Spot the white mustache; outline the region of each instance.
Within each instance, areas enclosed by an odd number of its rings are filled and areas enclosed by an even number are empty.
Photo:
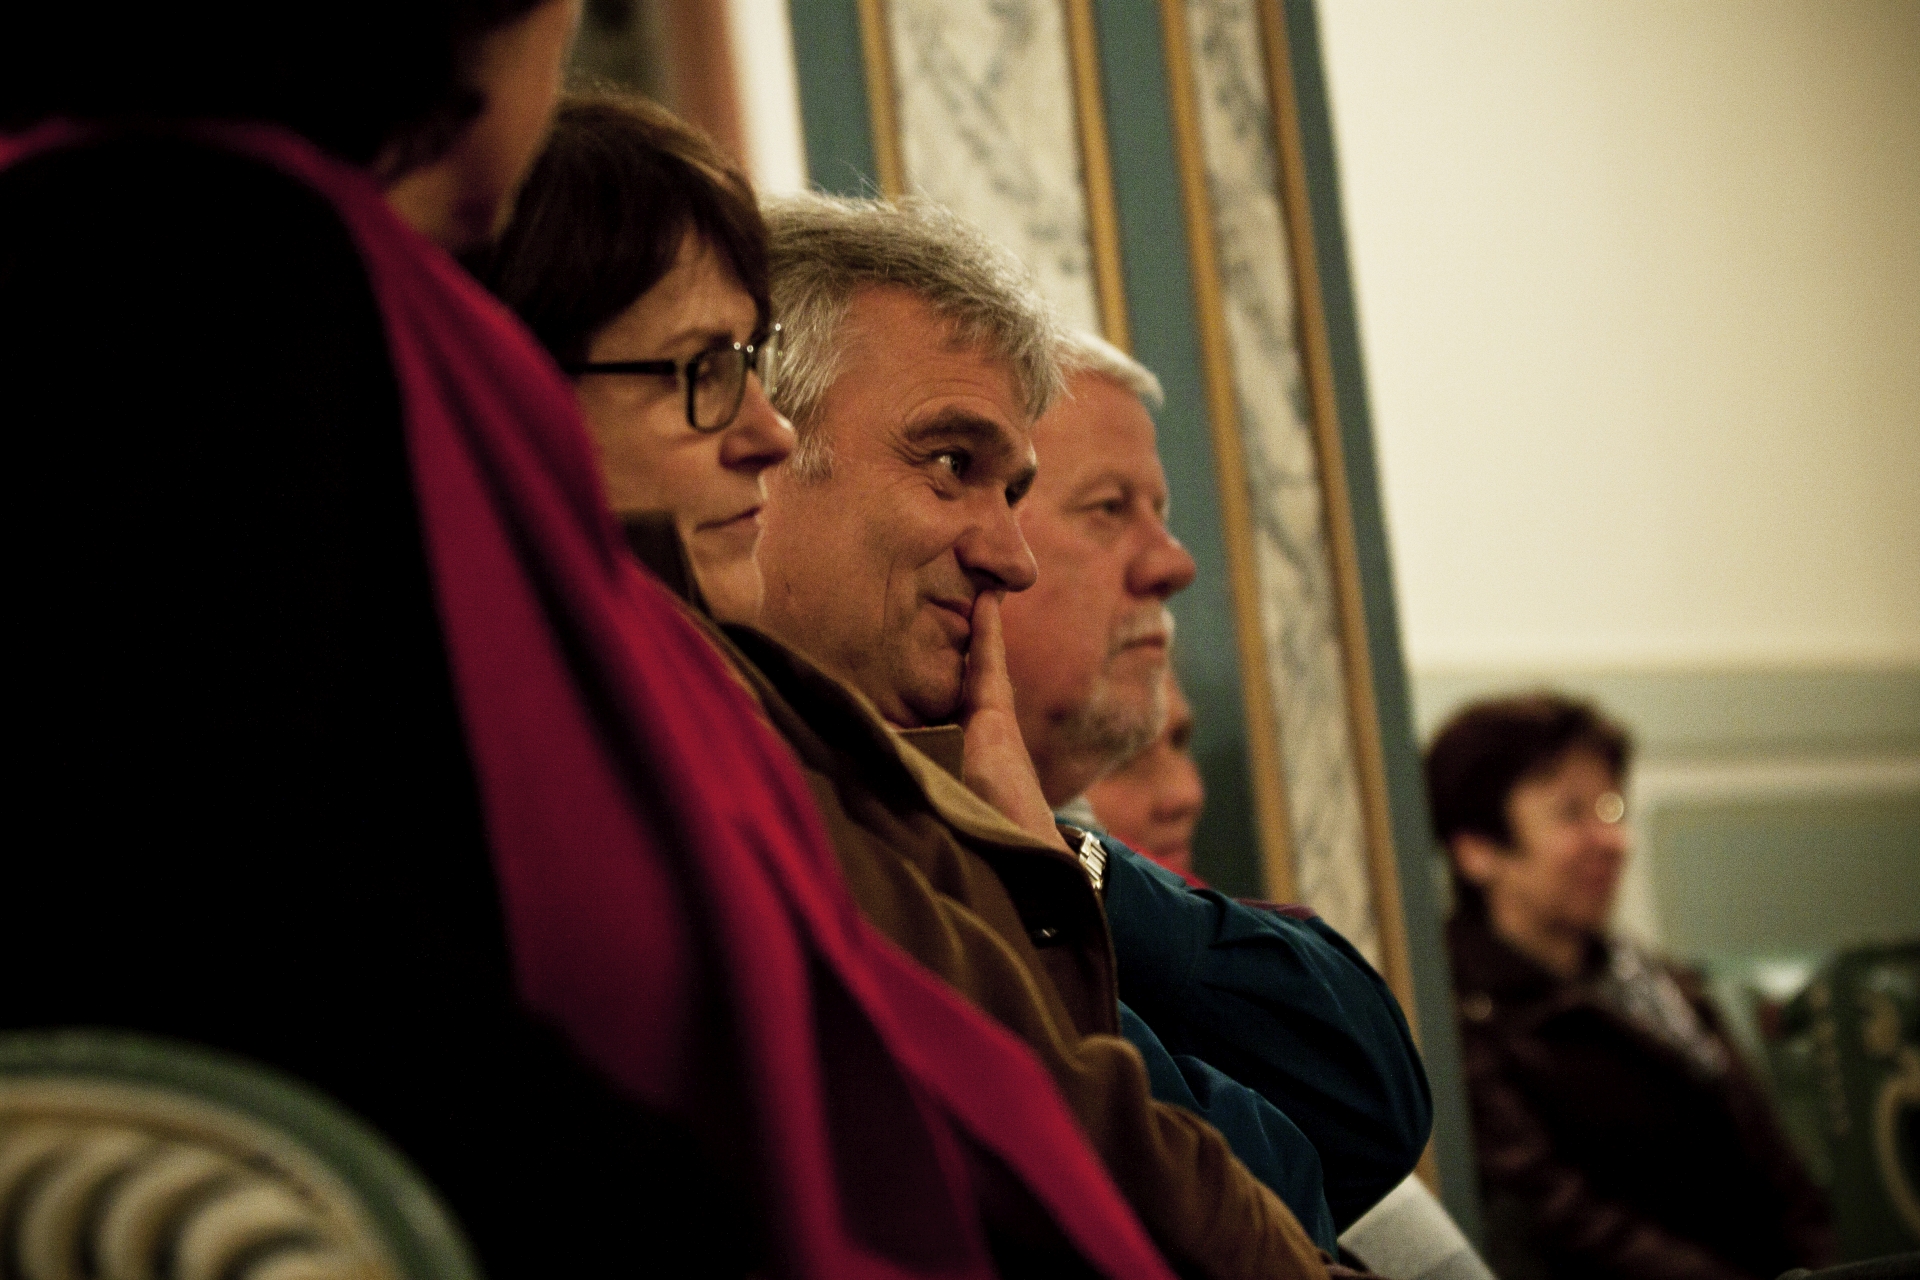
[[[1162,605],[1149,608],[1124,618],[1116,625],[1110,638],[1109,653],[1114,655],[1127,646],[1142,640],[1164,638],[1168,645],[1172,643],[1175,631],[1175,618],[1169,609]]]

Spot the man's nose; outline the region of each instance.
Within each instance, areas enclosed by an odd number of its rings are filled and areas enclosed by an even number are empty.
[[[1130,592],[1137,596],[1153,597],[1164,600],[1191,585],[1197,573],[1195,561],[1182,544],[1162,525],[1156,525],[1149,537],[1149,541],[1129,562],[1127,585]]]
[[[795,435],[791,424],[774,409],[756,378],[749,377],[741,406],[733,422],[724,429],[721,445],[721,461],[724,466],[756,474],[778,464],[791,454],[795,446]]]
[[[1037,579],[1037,563],[1011,507],[996,501],[994,510],[986,512],[964,532],[954,548],[962,568],[982,590],[999,588],[1017,592],[1032,586]]]

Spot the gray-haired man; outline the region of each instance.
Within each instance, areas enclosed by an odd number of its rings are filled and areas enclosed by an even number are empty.
[[[1028,1041],[1051,1071],[1119,1185],[1178,1270],[1220,1275],[1298,1270],[1305,1240],[1298,1223],[1190,1112],[1150,1102],[1145,1066],[1122,1041],[1112,952],[1100,899],[1108,850],[1080,832],[1057,828],[1019,731],[1000,641],[1000,600],[1037,579],[1016,511],[1033,480],[1032,426],[1058,390],[1057,332],[1014,261],[965,224],[933,207],[807,197],[771,206],[774,303],[789,338],[779,406],[800,433],[794,463],[772,479],[759,557],[766,581],[764,626],[859,692],[896,730],[863,770],[821,769],[814,781],[861,908],[889,936]],[[1341,977],[1298,994],[1305,1019],[1340,1019]],[[819,711],[792,672],[785,690],[803,715]],[[849,725],[828,731],[816,718],[813,729],[844,742]]]

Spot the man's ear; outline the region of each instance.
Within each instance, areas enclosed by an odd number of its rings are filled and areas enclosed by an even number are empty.
[[[1498,876],[1502,864],[1511,860],[1511,851],[1480,834],[1468,832],[1458,832],[1449,839],[1449,849],[1455,864],[1468,882],[1482,888]]]

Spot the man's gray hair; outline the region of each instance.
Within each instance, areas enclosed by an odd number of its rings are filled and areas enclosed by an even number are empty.
[[[1063,378],[1070,380],[1083,372],[1105,377],[1129,390],[1151,409],[1158,410],[1164,405],[1164,393],[1159,379],[1148,369],[1102,337],[1083,330],[1068,330],[1059,339],[1059,356]]]
[[[1010,365],[1025,411],[1036,419],[1060,392],[1059,329],[1020,261],[970,223],[939,205],[919,197],[892,201],[807,194],[769,199],[762,204],[768,226],[773,313],[783,326],[781,372],[774,404],[795,425],[798,446],[790,462],[795,476],[812,480],[825,476],[831,463],[818,419],[821,402],[842,371],[840,331],[855,293],[866,287],[894,285],[910,290],[951,326],[951,339],[961,347],[980,347]]]

